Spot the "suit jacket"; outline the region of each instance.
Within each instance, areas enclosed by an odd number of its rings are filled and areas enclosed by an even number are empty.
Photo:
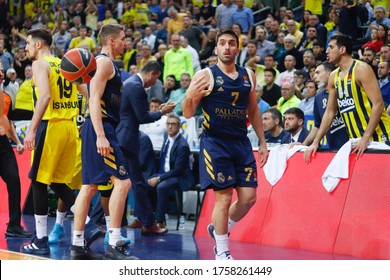
[[[170,171],[163,173],[159,175],[162,182],[163,181],[168,178],[175,177],[179,177],[179,183],[181,190],[186,191],[192,187],[195,183],[193,175],[189,165],[189,157],[191,153],[189,146],[187,142],[180,133],[174,142],[170,152],[169,163],[170,167]],[[167,137],[165,138],[164,144],[161,150],[163,151],[165,146],[167,143]]]
[[[134,154],[139,155],[139,126],[140,124],[153,122],[161,118],[161,112],[149,112],[147,96],[146,92],[143,86],[141,78],[137,75],[133,75],[124,82],[121,102],[120,117],[120,122],[116,129],[117,137],[121,147]]]
[[[141,167],[143,175],[146,181],[156,173],[156,164],[154,152],[153,148],[152,143],[148,135],[140,131],[139,134],[140,151],[138,157],[139,155],[139,160]]]
[[[306,139],[309,134],[309,131],[305,128],[303,127],[301,132],[298,138],[298,142],[303,143],[305,139]]]

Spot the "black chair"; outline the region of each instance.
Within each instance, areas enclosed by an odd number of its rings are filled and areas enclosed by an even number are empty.
[[[180,189],[175,189],[174,191],[175,195],[176,207],[177,211],[176,216],[177,214],[177,225],[176,230],[179,230],[180,220],[181,215],[183,215],[183,191]],[[197,193],[197,198],[195,216],[195,224],[197,224],[199,216],[201,205],[202,202],[200,193],[203,191],[200,186],[200,184],[196,184],[187,191],[196,191]]]

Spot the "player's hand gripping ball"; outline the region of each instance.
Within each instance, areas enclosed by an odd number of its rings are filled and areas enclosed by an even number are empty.
[[[65,79],[72,83],[77,84],[81,84],[88,83],[93,77],[96,71],[96,62],[95,58],[88,50],[80,48],[76,48],[70,50],[66,52],[62,59],[61,64],[61,72]]]

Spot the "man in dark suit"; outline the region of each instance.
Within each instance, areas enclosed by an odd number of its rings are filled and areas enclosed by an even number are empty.
[[[161,228],[166,228],[165,213],[167,212],[169,204],[169,196],[170,190],[180,187],[181,190],[186,191],[194,185],[194,178],[189,165],[190,149],[187,142],[180,132],[180,119],[177,115],[172,113],[167,117],[167,131],[168,135],[165,139],[161,154],[160,167],[157,175],[148,180],[149,185],[157,188],[157,200],[156,217],[157,225]]]
[[[304,126],[303,128],[304,122],[304,112],[300,109],[296,107],[292,107],[292,108],[287,109],[284,114],[285,121],[284,126],[285,130],[291,133],[291,142],[296,142],[303,143],[303,142],[309,134],[309,132]]]
[[[153,85],[161,74],[161,68],[157,61],[149,61],[144,66],[140,72],[126,80],[123,86],[123,90],[120,115],[120,122],[116,130],[118,139],[127,165],[131,181],[134,189],[135,201],[138,206],[138,217],[143,225],[142,230],[142,235],[160,235],[166,233],[166,230],[160,228],[154,223],[153,208],[149,193],[154,190],[146,182],[143,176],[138,156],[140,147],[139,140],[139,125],[143,123],[153,122],[161,118],[161,116],[172,111],[176,104],[166,103],[162,104],[157,112],[148,112],[148,105],[146,90],[144,89]]]

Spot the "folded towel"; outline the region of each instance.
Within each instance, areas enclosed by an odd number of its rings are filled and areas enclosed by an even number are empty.
[[[278,182],[284,173],[287,166],[287,161],[292,155],[301,150],[305,150],[308,146],[298,145],[293,146],[290,150],[289,144],[282,144],[284,145],[277,146],[271,149],[269,155],[268,160],[264,167],[265,176],[268,182],[273,186]]]
[[[335,190],[339,183],[341,179],[347,179],[349,175],[349,156],[353,146],[355,146],[357,141],[361,139],[359,138],[355,139],[352,139],[347,142],[341,147],[332,160],[325,171],[322,177],[322,182],[325,189],[330,193]],[[390,146],[383,143],[371,141],[366,149],[390,150]]]

